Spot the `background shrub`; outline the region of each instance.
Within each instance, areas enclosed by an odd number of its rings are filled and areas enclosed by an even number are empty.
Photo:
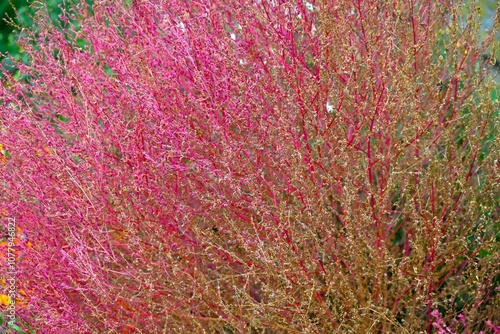
[[[492,332],[491,324],[499,323],[499,207],[498,102],[482,56],[495,52],[492,33],[482,40],[476,7],[448,1],[358,1],[335,3],[328,1],[126,1],[102,0],[89,7],[84,1],[67,8],[61,16],[62,26],[54,26],[45,12],[38,10],[33,31],[20,40],[29,60],[16,65],[22,75],[17,80],[5,72],[0,106],[2,161],[0,165],[2,216],[16,219],[18,226],[18,289],[18,325],[45,333],[348,333],[431,332],[440,328]]]

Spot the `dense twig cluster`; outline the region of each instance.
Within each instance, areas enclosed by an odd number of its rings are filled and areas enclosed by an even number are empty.
[[[277,0],[151,1],[95,0],[91,9],[81,3],[65,14],[56,28],[40,10],[34,33],[21,41],[30,59],[29,65],[18,64],[22,79],[6,78],[0,98],[1,143],[6,153],[0,165],[2,206],[24,231],[33,247],[19,242],[19,284],[26,293],[26,304],[18,309],[19,317],[44,333],[414,333],[453,326],[464,329],[456,314],[467,318],[467,330],[489,332],[499,321],[499,223],[500,179],[498,103],[482,65],[482,55],[490,52],[493,34],[484,41],[478,40],[478,16],[456,1],[281,1]]]

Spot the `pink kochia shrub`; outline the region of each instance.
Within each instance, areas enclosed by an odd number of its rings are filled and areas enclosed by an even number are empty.
[[[477,10],[458,1],[283,1],[279,0],[145,1],[96,0],[91,8],[82,1],[63,14],[56,25],[39,10],[32,33],[24,32],[20,40],[30,64],[17,64],[20,75],[4,77],[0,95],[1,191],[2,226],[11,218],[17,223],[17,325],[44,333],[334,333],[498,332],[500,308],[499,218],[500,214],[499,106],[483,55],[494,54],[494,32],[481,41]],[[0,273],[7,272],[6,249],[1,246]]]

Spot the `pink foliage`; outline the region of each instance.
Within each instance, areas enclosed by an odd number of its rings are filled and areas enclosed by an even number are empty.
[[[14,218],[26,238],[17,244],[19,301],[17,312],[23,327],[29,324],[42,333],[243,333],[426,332],[452,333],[446,325],[458,310],[467,315],[469,328],[499,332],[488,320],[498,322],[498,227],[500,167],[493,137],[498,139],[498,103],[490,98],[491,88],[479,61],[492,40],[476,41],[471,27],[458,24],[461,12],[447,1],[280,1],[276,0],[152,1],[96,0],[91,10],[81,3],[66,14],[65,29],[58,29],[39,11],[35,32],[21,41],[31,62],[18,65],[22,80],[8,74],[0,89],[0,142],[6,152],[0,162],[0,204],[3,218]],[[436,305],[448,309],[441,318]]]
[[[431,314],[435,321],[431,324],[437,329],[439,334],[455,334],[458,333],[454,331],[447,326],[441,317],[439,312],[436,308]],[[458,322],[454,322],[462,328],[461,333],[472,333],[468,327],[465,316],[462,314],[458,314]],[[500,326],[493,325],[491,321],[487,319],[486,324],[488,329],[489,328],[493,334],[497,334],[500,333]],[[479,334],[485,334],[485,331],[480,331]]]

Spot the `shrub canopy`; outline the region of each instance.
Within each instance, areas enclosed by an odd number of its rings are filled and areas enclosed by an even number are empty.
[[[45,333],[354,333],[429,332],[433,329],[489,331],[499,322],[500,177],[498,100],[483,55],[494,54],[494,32],[482,40],[477,10],[458,1],[288,1],[268,0],[160,1],[96,0],[91,8],[84,1],[67,7],[56,26],[42,10],[38,10],[33,30],[20,40],[30,61],[17,64],[21,75],[15,78],[7,72],[0,88],[0,140],[2,152],[0,167],[2,223],[14,218],[17,224],[17,326]],[[0,275],[7,276],[7,257],[1,257]]]

